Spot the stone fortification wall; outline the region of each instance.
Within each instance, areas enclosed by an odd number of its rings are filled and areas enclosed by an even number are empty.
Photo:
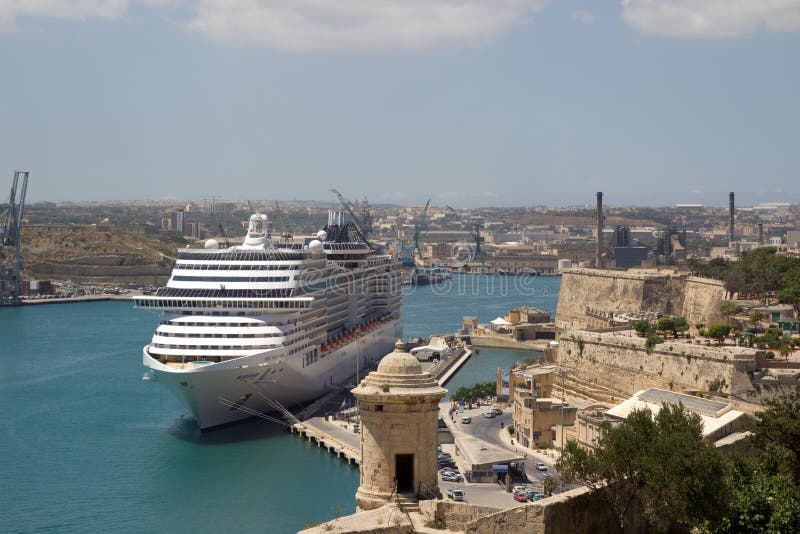
[[[655,387],[676,391],[712,389],[712,384],[717,384],[719,392],[744,397],[752,396],[754,390],[750,376],[755,368],[756,350],[734,347],[706,347],[679,341],[658,344],[648,352],[643,338],[610,332],[604,333],[579,330],[563,332],[558,349],[558,361],[566,366],[572,385],[579,384],[586,396],[614,402],[627,397],[640,390]]]
[[[563,274],[555,321],[561,326],[579,328],[607,326],[607,322],[593,318],[586,313],[587,308],[603,312],[620,313],[643,310],[657,311],[666,314],[679,314],[683,311],[684,289],[687,276],[670,271],[640,270],[619,271],[580,268],[565,270]]]
[[[424,500],[419,502],[420,510],[427,520],[434,520],[443,522],[448,530],[463,531],[466,525],[482,517],[490,515],[500,511],[500,508],[474,505],[460,502],[437,500]]]
[[[559,534],[563,533],[582,534],[618,531],[616,522],[607,505],[597,493],[593,493],[585,488],[579,488],[537,502],[505,510],[479,518],[467,524],[464,530],[466,534]],[[647,532],[646,526],[641,520],[640,508],[635,504],[630,507],[627,519],[626,532]]]
[[[607,326],[607,321],[587,312],[587,308],[597,312],[621,313],[639,311],[649,311],[670,315],[683,315],[691,323],[703,322],[707,324],[718,318],[718,309],[725,295],[723,284],[719,281],[694,277],[671,270],[656,270],[634,269],[627,271],[620,271],[578,268],[564,271],[559,296],[556,321],[561,327],[578,328],[593,328]]]
[[[723,318],[719,311],[720,306],[726,297],[727,293],[722,282],[717,280],[689,276],[686,280],[685,293],[682,314],[691,325],[699,323],[708,324],[721,321]]]

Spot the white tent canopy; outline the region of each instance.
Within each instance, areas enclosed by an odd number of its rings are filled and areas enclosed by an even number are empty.
[[[513,324],[501,317],[499,317],[491,321],[491,325],[492,324],[496,326],[509,326]]]

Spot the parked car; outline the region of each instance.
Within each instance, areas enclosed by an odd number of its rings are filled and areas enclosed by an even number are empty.
[[[547,465],[542,462],[537,462],[536,465],[536,469],[539,471],[547,471],[548,469]]]
[[[464,493],[459,487],[454,487],[447,490],[447,496],[451,499],[455,501],[464,501],[465,497]]]
[[[503,414],[503,410],[500,408],[496,407],[492,409],[492,412],[496,415],[501,415]]]
[[[514,500],[520,502],[526,502],[528,501],[528,497],[526,493],[522,492],[514,492],[513,495]]]
[[[451,468],[449,467],[454,467],[454,462],[450,459],[440,459],[437,464],[439,469],[446,467]]]
[[[535,493],[529,494],[528,497],[530,501],[537,501],[546,498],[546,495],[536,492]]]
[[[470,424],[471,422],[471,417],[467,416],[463,416],[460,421],[461,421],[462,424]]]
[[[495,418],[496,416],[496,414],[492,411],[487,411],[489,412],[486,412],[482,415],[486,418]]]
[[[455,474],[460,475],[460,474],[457,468],[453,467],[445,467],[440,470],[441,475],[448,474]]]
[[[463,476],[458,473],[452,472],[449,472],[442,474],[442,480],[446,481],[455,482],[462,482],[463,480]]]

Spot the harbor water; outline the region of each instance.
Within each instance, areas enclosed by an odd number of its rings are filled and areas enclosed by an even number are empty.
[[[0,532],[241,532],[292,533],[309,524],[354,512],[358,469],[276,426],[256,419],[202,435],[180,404],[155,383],[142,383],[141,346],[149,341],[159,316],[122,302],[88,303],[0,308],[0,451],[0,490],[4,511],[0,516]],[[540,278],[517,287],[512,277],[456,275],[448,289],[440,285],[409,288],[405,298],[405,331],[407,337],[455,331],[464,315],[477,315],[482,323],[504,314],[513,306],[527,303],[554,312],[560,279]],[[448,389],[492,379],[496,370],[531,354],[486,348],[468,362],[448,384]]]

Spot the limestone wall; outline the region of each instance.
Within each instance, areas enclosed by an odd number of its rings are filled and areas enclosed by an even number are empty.
[[[479,518],[495,513],[501,510],[500,508],[474,505],[460,502],[436,500],[424,500],[419,503],[421,512],[427,520],[443,521],[449,531],[463,531],[467,524],[474,521]]]
[[[690,324],[702,323],[709,324],[724,319],[719,312],[719,308],[726,296],[726,292],[722,281],[695,277],[688,277],[686,281],[684,301],[682,314]]]
[[[637,270],[619,271],[592,269],[570,269],[563,272],[556,316],[556,323],[575,328],[606,326],[602,321],[593,320],[586,312],[587,307],[606,312],[622,313],[647,309],[667,314],[680,314],[683,308],[683,292],[687,276],[668,271]]]
[[[607,321],[593,317],[586,312],[587,308],[603,312],[620,313],[645,310],[671,315],[682,315],[691,323],[701,322],[706,324],[719,317],[718,309],[725,295],[724,285],[719,281],[694,277],[671,270],[653,270],[637,269],[625,271],[590,269],[570,269],[563,272],[555,321],[560,325],[571,328],[592,328],[606,326]]]
[[[616,522],[607,505],[598,495],[584,488],[579,488],[537,502],[505,510],[479,518],[467,524],[464,530],[466,534],[559,534],[563,533],[582,534],[617,531]],[[626,531],[633,532],[646,532],[646,526],[640,519],[638,506],[630,506]]]
[[[615,333],[600,333],[585,331],[568,331],[561,336],[558,352],[558,361],[564,363],[571,380],[581,383],[589,392],[593,389],[611,395],[615,394],[620,398],[625,398],[640,390],[655,387],[674,391],[693,390],[709,390],[712,383],[718,382],[720,392],[745,397],[753,388],[748,371],[752,373],[755,367],[756,350],[734,347],[709,347],[690,344],[684,341],[668,342],[657,345],[648,353],[643,338]]]

